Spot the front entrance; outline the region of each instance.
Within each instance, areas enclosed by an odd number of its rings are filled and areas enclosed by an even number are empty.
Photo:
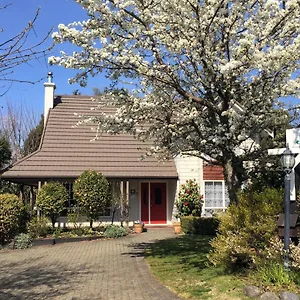
[[[166,211],[166,183],[154,182],[148,183],[141,183],[141,217],[142,221],[146,224],[167,224]]]

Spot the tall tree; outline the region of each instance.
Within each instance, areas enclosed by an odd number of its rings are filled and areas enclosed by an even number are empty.
[[[43,132],[44,126],[44,117],[45,116],[41,115],[41,119],[38,125],[30,131],[25,141],[24,142],[22,154],[24,156],[26,156],[32,153],[37,150],[39,148]]]
[[[8,139],[12,152],[12,163],[16,162],[19,159],[24,155],[22,153],[24,144],[31,130],[36,126],[37,122],[37,118],[36,114],[27,107],[23,105],[16,105],[11,102],[7,102],[6,104],[0,112],[0,129],[3,135]]]
[[[0,135],[0,167],[1,169],[6,166],[5,165],[9,163],[11,158],[11,151],[9,142],[6,137],[1,134]]]
[[[263,131],[280,125],[286,121],[286,114],[281,113],[279,100],[285,97],[299,95],[300,81],[299,77],[300,51],[300,9],[299,0],[287,0],[283,2],[278,0],[247,1],[191,0],[101,0],[76,0],[87,12],[88,20],[67,25],[60,24],[57,32],[53,34],[54,42],[59,43],[69,42],[77,47],[73,53],[63,53],[57,57],[50,57],[49,62],[69,68],[79,69],[79,73],[70,81],[86,85],[88,77],[103,73],[112,80],[112,86],[116,87],[125,81],[130,91],[130,95],[125,94],[112,95],[114,104],[118,107],[115,116],[107,116],[99,113],[99,117],[87,117],[88,121],[100,123],[99,130],[114,132],[128,131],[141,140],[150,139],[154,142],[149,152],[164,157],[180,153],[199,156],[222,166],[231,200],[236,201],[236,192],[244,178],[245,161],[254,160],[262,154],[258,143],[248,144],[249,139],[257,141]]]

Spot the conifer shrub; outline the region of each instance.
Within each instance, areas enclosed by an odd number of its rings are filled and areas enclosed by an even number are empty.
[[[235,271],[254,267],[259,265],[264,259],[264,249],[268,246],[271,239],[276,235],[277,227],[277,219],[279,214],[282,210],[283,198],[283,191],[270,188],[266,188],[263,192],[258,192],[250,189],[240,193],[238,196],[238,204],[234,204],[230,205],[226,212],[218,217],[220,222],[218,229],[217,237],[211,241],[212,250],[209,255],[209,260],[215,265],[221,265],[230,271]]]

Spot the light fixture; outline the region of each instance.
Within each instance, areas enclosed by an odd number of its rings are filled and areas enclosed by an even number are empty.
[[[286,150],[282,153],[281,159],[281,163],[286,173],[287,172],[291,172],[292,168],[293,168],[295,163],[295,159],[294,155],[287,145],[287,146]]]

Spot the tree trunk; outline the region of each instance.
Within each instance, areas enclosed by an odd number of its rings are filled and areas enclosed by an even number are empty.
[[[238,203],[238,199],[237,194],[242,185],[243,177],[244,172],[243,163],[236,158],[232,159],[228,159],[223,166],[224,178],[228,191],[229,198],[230,200],[230,204],[236,204]]]
[[[90,219],[90,227],[92,230],[93,223],[93,219]]]
[[[52,228],[55,228],[56,216],[52,214],[50,217],[51,218]]]
[[[114,221],[115,214],[116,210],[116,206],[115,205],[112,211],[111,225],[113,225]]]

